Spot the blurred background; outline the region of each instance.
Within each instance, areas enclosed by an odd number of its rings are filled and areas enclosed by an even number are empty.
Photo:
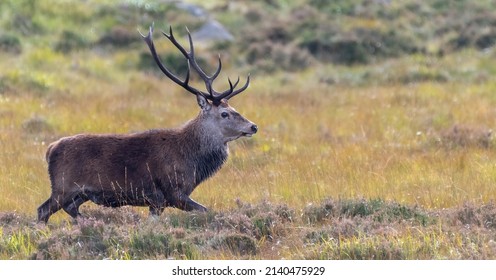
[[[74,69],[84,56],[97,56],[101,64],[112,61],[113,71],[137,70],[144,71],[157,71],[136,30],[145,32],[154,21],[158,30],[168,31],[169,26],[175,28],[177,34],[185,36],[185,25],[190,29],[196,42],[207,46],[202,55],[206,60],[220,52],[237,69],[245,68],[254,75],[281,72],[297,72],[327,64],[339,66],[373,66],[353,74],[317,73],[316,82],[352,84],[379,83],[407,83],[426,80],[443,81],[463,79],[488,79],[493,69],[488,65],[481,69],[472,69],[465,65],[452,62],[459,67],[437,66],[438,59],[455,55],[470,59],[467,50],[475,50],[489,56],[496,39],[494,5],[493,1],[422,1],[410,0],[398,1],[378,0],[322,1],[318,0],[216,1],[142,1],[138,0],[120,1],[91,0],[85,1],[12,1],[6,0],[1,3],[1,21],[0,48],[3,62],[23,61],[24,66],[18,63],[2,68],[1,91],[5,92],[22,84],[29,89],[58,86],[47,74],[45,80],[32,73],[31,84],[17,80],[13,72],[22,70],[41,71],[60,66],[58,59]],[[162,49],[164,61],[179,72],[185,70],[182,56],[176,50]],[[414,57],[417,61],[416,65],[384,64],[385,62],[396,63],[402,57]]]

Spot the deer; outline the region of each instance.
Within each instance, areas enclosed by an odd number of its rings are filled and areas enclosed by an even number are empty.
[[[250,137],[259,131],[257,125],[244,117],[228,104],[228,100],[247,89],[250,83],[249,73],[244,85],[238,88],[239,78],[234,83],[228,78],[229,88],[219,92],[213,88],[213,83],[221,71],[222,63],[219,54],[217,70],[209,77],[196,62],[193,42],[190,32],[186,27],[189,44],[189,51],[179,44],[174,35],[171,26],[168,34],[161,32],[185,57],[187,65],[187,71],[184,81],[163,65],[156,51],[153,40],[154,25],[152,23],[146,36],[139,32],[147,45],[155,62],[162,72],[172,81],[194,95],[200,108],[199,114],[193,119],[176,128],[156,129],[126,134],[80,134],[61,138],[48,146],[46,156],[51,187],[51,196],[37,208],[38,222],[47,223],[51,215],[62,209],[74,219],[82,216],[78,208],[87,201],[107,207],[136,206],[148,207],[150,216],[160,216],[167,206],[187,211],[208,212],[206,207],[189,197],[198,185],[216,173],[227,160],[229,152],[228,143],[242,137]],[[205,84],[206,90],[200,90],[189,84],[191,67]]]

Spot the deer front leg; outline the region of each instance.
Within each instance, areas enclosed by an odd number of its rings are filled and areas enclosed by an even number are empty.
[[[160,216],[162,212],[163,212],[165,208],[163,207],[149,206],[149,210],[150,216],[156,216],[156,217]]]
[[[185,211],[195,211],[206,212],[209,210],[208,209],[187,196],[183,194],[178,195],[175,200],[171,206],[172,206]]]
[[[200,204],[188,197],[187,198],[187,202],[186,200],[185,209],[183,210],[189,211],[193,211],[193,210],[201,212],[207,212],[208,210],[206,207]]]

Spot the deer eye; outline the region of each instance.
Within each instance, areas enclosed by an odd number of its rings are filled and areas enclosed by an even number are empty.
[[[230,115],[226,112],[222,112],[221,115],[222,118],[228,118],[229,116]]]

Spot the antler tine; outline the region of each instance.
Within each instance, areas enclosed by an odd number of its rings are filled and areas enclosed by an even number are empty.
[[[149,31],[146,36],[139,32],[148,46],[153,57],[158,66],[165,75],[177,84],[184,88],[188,91],[196,95],[200,94],[205,95],[204,93],[188,85],[190,74],[190,68],[188,62],[188,71],[185,80],[183,81],[169,71],[162,63],[157,53],[154,45],[152,36],[154,29],[154,24],[152,24],[149,29]],[[164,33],[164,35],[172,41],[184,55],[185,50],[179,45],[173,36],[171,28],[171,35],[169,36]]]
[[[231,78],[228,78],[228,82],[230,86],[230,88],[227,92],[233,93],[232,92],[239,82],[239,75],[238,78],[236,82],[235,81],[234,86],[231,80],[229,79]]]
[[[212,76],[208,76],[198,64],[195,55],[193,42],[191,34],[188,28],[186,26],[186,29],[190,46],[190,51],[188,55],[187,56],[188,60],[191,62],[191,66],[195,69],[204,82],[207,89],[207,91],[209,95],[209,99],[214,100],[216,91],[214,90],[213,89],[213,82],[214,80],[220,72],[219,67],[218,70]]]
[[[221,93],[217,95],[217,98],[219,98],[219,100],[223,98],[225,98],[225,96],[227,96],[232,93],[237,86],[240,80],[239,75],[235,83],[233,84],[229,77],[228,80],[228,82],[230,86],[230,88]]]
[[[190,75],[190,63],[188,59],[187,64],[187,73],[185,78],[184,83],[187,84],[189,83]]]
[[[240,79],[239,76],[234,85],[228,77],[229,89],[226,90],[220,93],[213,89],[213,82],[220,74],[222,67],[222,63],[220,55],[218,57],[218,66],[215,72],[209,77],[198,64],[195,58],[195,54],[192,36],[187,27],[186,28],[190,47],[189,52],[182,46],[177,41],[173,33],[172,26],[169,27],[169,34],[162,32],[162,33],[183,55],[187,61],[187,71],[185,79],[183,81],[166,68],[162,63],[156,51],[152,38],[154,27],[154,23],[149,27],[149,32],[146,36],[140,33],[147,44],[156,63],[163,73],[173,81],[190,92],[196,95],[200,94],[204,97],[210,100],[215,104],[219,105],[222,99],[228,99],[238,94],[248,88],[250,81],[250,75],[248,75],[245,85],[242,88],[235,90],[239,83]],[[207,90],[207,92],[201,91],[190,86],[189,84],[191,68],[193,68],[204,82]]]
[[[218,95],[217,98],[218,100],[222,100],[222,99],[224,95],[228,95],[233,92],[234,89],[237,85],[239,81],[239,76],[238,79],[234,85],[233,84],[229,77],[228,80],[228,81],[230,88],[222,93],[223,94]]]
[[[216,79],[220,72],[222,67],[222,64],[220,54],[218,56],[218,67],[215,73],[211,76],[212,80]]]
[[[192,37],[188,28],[186,26],[186,29],[190,46],[190,50],[189,55],[185,55],[193,60],[192,61],[192,62],[194,66],[195,70],[197,70],[202,77],[211,81],[215,80],[219,74],[221,70],[222,66],[221,58],[219,53],[218,58],[218,67],[214,74],[212,76],[208,76],[203,70],[197,63],[195,57],[194,47]],[[185,52],[182,53],[185,54]]]
[[[229,89],[231,90],[227,90],[220,95],[215,98],[219,100],[219,101],[225,98],[227,100],[240,93],[248,88],[250,81],[250,74],[248,74],[246,82],[244,86],[234,91],[234,88],[238,85],[239,81],[239,76],[238,79],[234,85],[231,84],[230,80],[229,80],[231,88]]]
[[[239,75],[238,77],[232,88],[233,88],[234,91],[234,87],[235,89],[238,84],[240,80],[240,79]],[[228,78],[230,85],[231,83],[231,82],[229,78]]]
[[[166,37],[173,43],[176,48],[178,48],[185,57],[188,58],[188,52],[179,44],[175,38],[173,33],[172,26],[169,26],[169,34],[166,34],[166,33],[162,31],[162,34]]]

